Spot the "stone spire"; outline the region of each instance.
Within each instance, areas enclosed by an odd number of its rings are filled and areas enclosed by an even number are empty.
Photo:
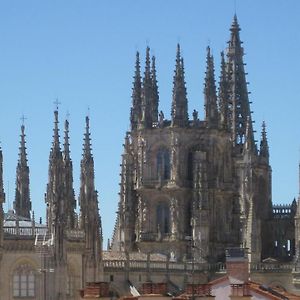
[[[150,48],[148,47],[147,46],[146,51],[145,70],[142,85],[142,111],[141,116],[142,118],[141,123],[141,127],[144,128],[151,128],[153,122],[152,118],[153,96],[153,85],[151,71],[150,52]]]
[[[205,80],[204,88],[205,102],[205,118],[208,127],[216,128],[218,125],[218,110],[217,103],[216,88],[215,84],[214,67],[213,57],[210,52],[210,47],[207,47],[207,56],[206,61],[207,65],[205,75],[206,73]]]
[[[83,154],[81,162],[80,191],[79,199],[81,214],[81,220],[80,225],[85,233],[85,268],[86,282],[94,282],[99,281],[102,244],[102,228],[98,205],[98,194],[95,189],[94,178],[94,163],[91,146],[89,122],[89,117],[86,117],[86,131],[84,135]]]
[[[159,95],[157,83],[156,72],[156,65],[155,60],[156,62],[155,56],[152,56],[151,76],[152,82],[152,105],[151,109],[152,113],[152,122],[157,123],[158,121],[158,111],[159,99]]]
[[[15,195],[14,208],[17,215],[27,218],[30,218],[31,203],[30,199],[29,178],[29,168],[27,162],[26,144],[25,137],[26,137],[25,132],[25,127],[23,124],[21,127],[21,138],[19,150],[19,157],[17,166],[16,171],[16,186]]]
[[[269,148],[267,139],[266,126],[265,121],[263,121],[262,126],[261,138],[260,147],[260,157],[267,159],[267,162],[269,159]]]
[[[65,206],[66,204],[65,211],[65,215],[67,223],[67,227],[71,229],[75,228],[75,214],[76,204],[75,195],[73,187],[73,166],[72,161],[70,157],[69,130],[69,124],[68,120],[65,120],[65,129],[63,157],[64,170],[65,180],[64,182],[65,186],[65,202],[66,200]]]
[[[47,205],[47,222],[49,233],[53,235],[54,245],[54,254],[53,259],[55,271],[55,299],[66,299],[66,289],[67,263],[66,240],[65,242],[66,230],[66,204],[65,181],[65,172],[62,152],[60,147],[58,121],[58,111],[57,108],[54,112],[54,130],[52,146],[50,153],[49,160],[48,182],[46,196],[45,200]]]
[[[176,64],[175,69],[175,73],[173,81],[173,94],[171,114],[172,120],[172,126],[184,127],[188,125],[188,106],[187,95],[184,76],[184,66],[180,51],[180,46],[178,43],[177,45]]]
[[[137,129],[139,121],[141,120],[141,103],[142,105],[141,94],[142,88],[141,84],[140,63],[139,53],[137,50],[136,57],[135,72],[132,91],[132,104],[130,120],[131,122],[131,130]]]
[[[254,142],[254,137],[251,118],[250,103],[248,98],[248,94],[246,78],[246,74],[244,70],[243,56],[244,52],[240,38],[239,32],[241,31],[237,20],[237,16],[235,15],[230,29],[231,33],[231,37],[228,43],[227,57],[228,59],[229,87],[230,98],[229,103],[231,109],[230,113],[231,119],[231,124],[233,143],[239,150],[240,154],[242,152],[245,141],[246,128],[247,124],[247,117],[250,120],[248,138],[252,139],[253,144]]]
[[[60,222],[64,221],[64,211],[65,207],[64,194],[64,170],[62,153],[61,151],[59,138],[58,119],[58,110],[55,110],[54,113],[55,120],[54,121],[53,140],[49,158],[49,163],[48,180],[46,197],[47,209],[47,220],[50,231],[54,233],[56,225]]]
[[[220,127],[226,130],[229,129],[229,109],[228,105],[229,101],[229,93],[228,78],[226,70],[226,65],[224,56],[224,52],[222,50],[221,55],[221,70],[219,86],[219,94],[218,92],[219,104],[220,113],[219,117],[220,123]]]
[[[3,208],[3,204],[5,201],[5,197],[3,179],[3,159],[2,150],[0,146],[0,261],[2,257],[2,255],[3,239],[3,234],[4,234],[3,230],[4,214]]]

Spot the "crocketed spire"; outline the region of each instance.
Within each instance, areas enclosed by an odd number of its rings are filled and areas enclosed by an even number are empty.
[[[205,80],[204,88],[205,102],[205,119],[207,123],[207,126],[212,128],[216,128],[218,124],[218,110],[217,103],[216,88],[215,84],[214,67],[213,56],[212,56],[210,51],[210,47],[207,47],[207,56],[206,61],[207,65],[205,75],[206,73]]]
[[[139,53],[137,50],[136,57],[135,72],[132,91],[132,103],[130,120],[131,122],[131,128],[132,130],[137,129],[139,121],[141,121],[141,107],[142,103],[141,96],[142,88],[141,84],[140,63]]]
[[[159,95],[157,83],[156,72],[156,61],[155,56],[152,56],[151,76],[152,82],[152,101],[151,105],[152,117],[152,121],[153,123],[157,123],[158,121],[158,111],[159,99]]]
[[[177,46],[176,61],[175,72],[173,82],[173,90],[172,107],[171,112],[172,122],[172,126],[184,127],[188,125],[188,106],[187,95],[184,76],[184,68],[183,59],[181,56],[180,46],[178,43]]]
[[[63,161],[64,169],[65,183],[64,181],[65,187],[65,214],[67,225],[68,228],[73,229],[75,226],[75,214],[76,204],[75,195],[73,187],[73,166],[72,161],[70,155],[69,132],[69,121],[65,120],[64,140]]]
[[[102,228],[98,205],[98,195],[95,189],[94,176],[94,162],[91,149],[91,145],[89,121],[88,115],[86,118],[86,125],[84,137],[83,152],[81,163],[80,188],[80,192],[79,199],[81,215],[80,226],[85,233],[85,247],[86,249],[84,266],[86,274],[86,282],[94,282],[99,281],[99,270],[101,258],[102,244]]]
[[[64,222],[65,197],[64,180],[64,172],[63,159],[61,150],[60,146],[58,122],[58,110],[54,110],[54,130],[52,146],[49,157],[49,165],[48,178],[47,191],[45,200],[47,204],[47,220],[50,231],[54,233],[56,225],[60,222]]]
[[[21,137],[19,151],[19,157],[17,166],[16,171],[16,186],[15,195],[14,208],[17,215],[27,218],[30,218],[31,203],[30,199],[29,176],[29,168],[27,162],[26,144],[25,137],[26,137],[25,132],[25,128],[24,123],[21,127]]]
[[[152,106],[153,98],[153,85],[151,73],[150,51],[149,47],[146,48],[145,70],[143,79],[142,84],[142,108],[141,121],[141,125],[140,123],[141,128],[151,128],[153,123],[152,116],[152,110],[153,104]]]

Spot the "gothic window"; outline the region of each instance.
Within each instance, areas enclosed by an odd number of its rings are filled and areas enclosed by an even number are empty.
[[[157,228],[159,233],[165,234],[170,232],[170,211],[169,206],[165,203],[159,203],[157,206],[156,217],[157,215]]]
[[[16,269],[15,270],[13,274],[13,297],[34,297],[35,295],[35,276],[34,271],[30,265],[24,264],[25,265],[21,265]]]
[[[157,173],[158,177],[165,180],[170,179],[170,158],[169,151],[166,149],[160,149],[157,153]]]

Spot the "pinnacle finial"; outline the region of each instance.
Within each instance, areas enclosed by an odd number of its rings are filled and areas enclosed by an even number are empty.
[[[158,87],[157,83],[156,72],[156,60],[155,56],[152,56],[151,74],[152,84],[152,91],[153,95],[152,97],[151,106],[152,122],[158,123],[158,114],[159,96]]]
[[[184,68],[183,59],[181,56],[181,50],[178,42],[176,53],[175,72],[173,80],[173,94],[171,114],[172,118],[172,126],[177,126],[182,127],[187,126],[188,122],[188,108],[187,95],[184,76]]]
[[[268,143],[266,129],[266,125],[264,120],[262,123],[261,141],[260,146],[260,156],[263,157],[268,158],[269,156],[269,148]]]
[[[70,147],[69,140],[69,122],[66,118],[65,123],[65,128],[64,133],[65,131],[64,142],[64,159],[70,159],[70,152],[69,145]]]
[[[25,127],[23,123],[21,126],[21,137],[19,151],[19,163],[21,163],[25,168],[27,165],[27,158],[26,147],[26,143],[25,136],[26,138],[25,131]]]
[[[229,30],[234,31],[240,31],[240,27],[238,23],[238,19],[236,14],[235,12],[233,19],[233,23],[232,21],[231,29]]]
[[[54,123],[54,127],[53,144],[53,150],[57,150],[60,151],[59,133],[58,123],[59,125],[58,116],[58,110],[55,110],[54,113],[54,118],[55,116]]]
[[[145,80],[150,78],[150,72],[151,74],[150,65],[150,48],[151,47],[147,46],[146,51],[145,67]]]
[[[214,65],[213,56],[211,55],[211,51],[209,45],[207,48],[207,55],[206,60],[207,66],[206,66],[204,90],[205,100],[205,109],[207,125],[210,127],[214,127],[217,126],[218,120],[218,110],[217,103],[216,88],[215,84]]]
[[[131,128],[132,130],[137,128],[139,122],[141,118],[141,101],[142,103],[141,96],[142,89],[141,87],[141,83],[140,62],[140,58],[138,50],[136,53],[135,71],[133,79],[134,79],[133,83],[132,94],[132,104],[130,116]]]
[[[88,116],[87,115],[85,120],[86,122],[85,130],[84,141],[84,156],[91,156],[91,147],[90,130],[90,120]]]
[[[222,50],[221,55],[221,70],[219,86],[218,95],[219,100],[220,116],[220,122],[221,128],[225,129],[229,129],[229,110],[228,106],[229,102],[229,93],[228,78],[226,69],[226,65],[224,56],[224,52]]]

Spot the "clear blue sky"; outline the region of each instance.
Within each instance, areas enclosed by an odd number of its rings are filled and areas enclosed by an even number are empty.
[[[15,175],[22,113],[27,117],[26,124],[28,155],[31,177],[31,197],[36,216],[45,216],[44,194],[46,189],[48,170],[48,158],[52,140],[54,100],[58,97],[62,104],[59,109],[61,126],[68,110],[70,114],[71,147],[74,170],[74,186],[77,197],[79,188],[79,166],[81,157],[85,115],[90,107],[91,126],[97,188],[100,196],[100,206],[104,231],[104,246],[111,235],[118,203],[119,177],[123,138],[129,127],[129,113],[131,101],[132,78],[134,69],[135,51],[140,50],[144,62],[145,46],[149,45],[156,56],[161,110],[169,117],[176,44],[181,43],[186,69],[186,78],[190,112],[195,108],[203,114],[203,80],[205,68],[205,51],[207,44],[211,46],[215,57],[216,75],[219,75],[219,52],[225,48],[235,8],[234,0],[154,0],[150,1],[136,0],[103,1],[99,0],[5,1],[0,2],[0,136],[4,157],[4,178],[7,197],[5,208],[11,207],[14,199]],[[260,138],[261,123],[265,119],[267,126],[273,174],[273,203],[290,203],[298,194],[298,180],[300,100],[300,0],[236,0],[236,10],[242,30],[241,37],[244,42],[246,68],[255,123],[256,139]]]

